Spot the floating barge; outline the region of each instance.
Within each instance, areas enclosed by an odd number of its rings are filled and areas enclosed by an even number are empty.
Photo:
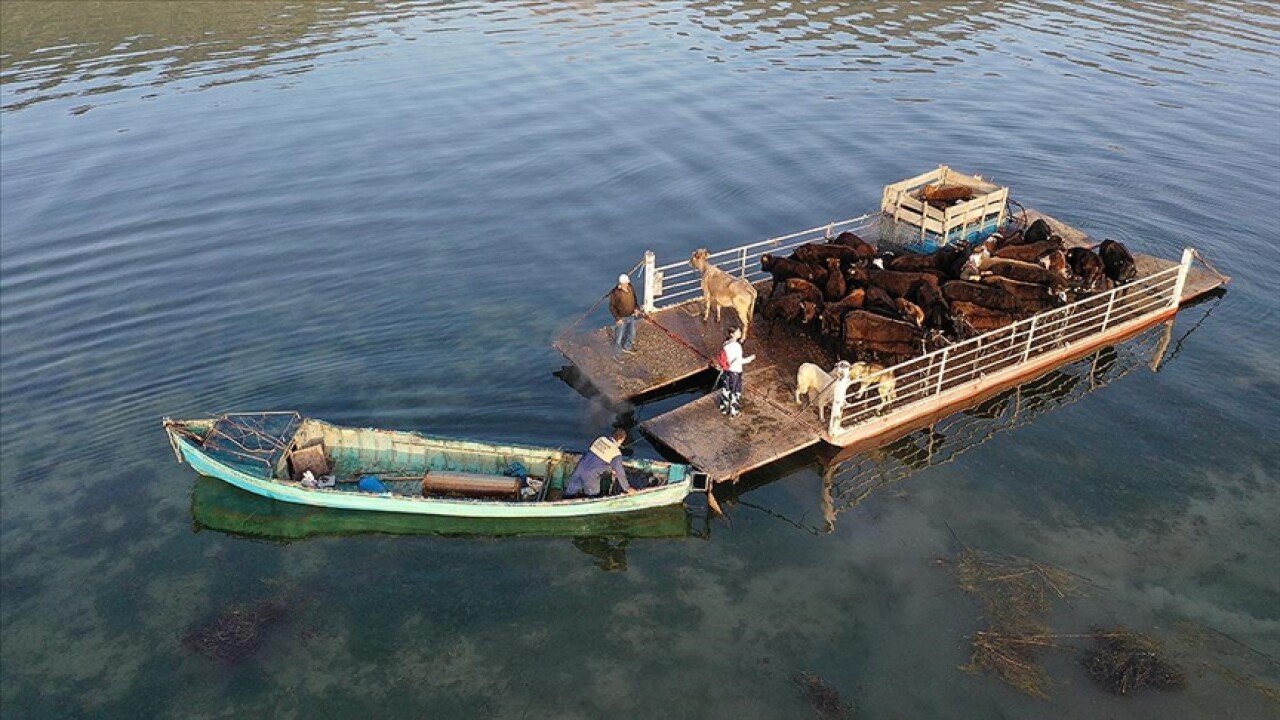
[[[1194,264],[1195,250],[1186,248],[1179,262],[1134,252],[1138,275],[1133,281],[890,366],[896,382],[896,399],[882,408],[874,390],[860,394],[860,384],[837,380],[829,419],[820,422],[815,408],[794,403],[796,368],[805,361],[830,369],[839,358],[806,335],[780,327],[772,332],[753,320],[744,350],[757,356],[745,374],[742,415],[732,420],[719,414],[713,393],[705,395],[639,425],[642,432],[689,461],[716,482],[734,481],[743,474],[820,442],[854,451],[886,443],[959,410],[1173,317],[1182,305],[1220,289],[1228,278]],[[728,309],[723,323],[702,321],[700,274],[684,259],[659,265],[653,252],[646,252],[637,280],[647,318],[638,324],[634,354],[615,355],[610,326],[561,338],[553,345],[594,389],[612,404],[641,403],[705,373],[710,377],[709,359],[718,352],[734,314]],[[713,253],[708,260],[727,272],[755,283],[763,298],[771,287],[770,276],[759,267],[761,254],[782,255],[805,243],[823,242],[846,230],[867,238],[880,236],[880,224],[894,218],[875,213]],[[1029,208],[1024,213],[1026,224],[1042,217],[1070,248],[1096,245],[1084,232]]]

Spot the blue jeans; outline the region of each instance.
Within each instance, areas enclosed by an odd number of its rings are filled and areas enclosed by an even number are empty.
[[[635,328],[636,316],[627,316],[618,321],[615,325],[614,336],[614,344],[617,349],[625,350],[629,350],[633,349],[635,337]]]

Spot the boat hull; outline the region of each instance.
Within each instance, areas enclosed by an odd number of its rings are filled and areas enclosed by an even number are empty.
[[[212,457],[188,437],[169,430],[170,439],[182,460],[201,474],[216,478],[249,492],[278,501],[325,508],[473,518],[566,518],[634,512],[681,503],[690,492],[691,480],[688,472],[674,472],[680,479],[633,493],[594,498],[570,499],[551,501],[515,501],[413,496],[356,492],[343,490],[311,489],[269,478],[257,477]]]

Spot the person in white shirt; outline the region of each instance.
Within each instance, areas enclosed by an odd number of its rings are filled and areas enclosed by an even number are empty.
[[[744,365],[749,363],[756,359],[754,355],[744,357],[741,343],[742,329],[735,327],[730,331],[728,340],[723,344],[728,366],[724,373],[723,381],[719,403],[720,412],[734,418],[739,415],[741,410],[742,375]]]

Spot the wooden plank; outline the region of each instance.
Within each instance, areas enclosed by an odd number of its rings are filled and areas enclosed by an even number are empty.
[[[617,352],[613,343],[612,326],[557,340],[553,345],[610,403],[617,404],[677,382],[707,369],[707,362],[697,351],[663,331],[659,325],[647,320],[639,320],[636,325],[635,354]],[[664,318],[671,310],[657,312],[657,320],[665,325]]]
[[[734,480],[744,473],[775,461],[818,442],[821,429],[814,410],[806,406],[796,406],[790,385],[784,382],[780,371],[772,368],[765,372],[746,373],[742,412],[736,419],[727,417],[718,411],[718,393],[714,392],[641,424],[640,429],[648,436],[675,451],[718,483]]]

